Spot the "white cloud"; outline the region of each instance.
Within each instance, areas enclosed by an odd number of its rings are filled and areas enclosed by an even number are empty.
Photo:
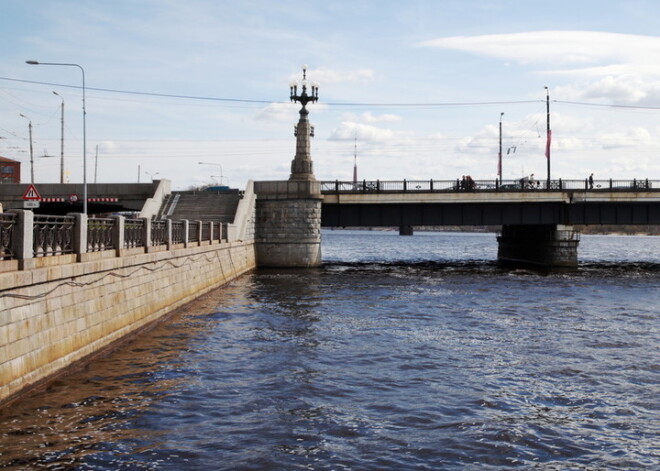
[[[366,112],[361,115],[360,119],[364,122],[367,123],[394,122],[401,121],[402,118],[400,116],[392,114],[374,115],[370,112]]]
[[[572,77],[579,82],[557,88],[564,99],[591,100],[604,100],[619,104],[660,105],[660,64],[655,60],[660,54],[660,37],[589,31],[537,31],[520,33],[473,36],[457,36],[424,41],[421,46],[463,51],[513,62],[534,68],[536,73],[556,76]]]
[[[294,123],[297,119],[299,105],[292,103],[272,103],[259,111],[255,116],[255,119],[260,120],[282,122],[289,122]]]
[[[514,61],[525,64],[553,64],[557,66],[580,66],[603,63],[615,64],[632,62],[643,63],[650,57],[657,57],[660,52],[660,38],[648,36],[588,31],[537,31],[531,32],[474,36],[457,36],[424,41],[421,46],[458,50]]]
[[[348,121],[344,121],[330,135],[329,140],[352,140],[356,138],[360,140],[371,141],[386,141],[394,138],[398,135],[393,130],[380,128],[371,125]]]

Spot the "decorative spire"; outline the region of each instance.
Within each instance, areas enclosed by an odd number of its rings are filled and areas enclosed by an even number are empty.
[[[298,81],[293,81],[290,85],[290,98],[292,102],[297,102],[301,103],[300,118],[298,124],[294,126],[294,136],[296,136],[296,153],[291,166],[291,174],[289,180],[315,181],[313,170],[310,148],[311,149],[310,138],[314,136],[314,127],[309,124],[308,117],[308,111],[305,105],[318,101],[318,83],[311,83],[311,94],[308,94],[308,87],[306,74],[307,70],[307,65],[303,65],[303,78],[301,82],[301,92],[298,96]]]

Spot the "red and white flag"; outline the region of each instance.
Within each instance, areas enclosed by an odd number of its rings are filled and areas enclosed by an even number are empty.
[[[548,160],[550,157],[550,152],[551,140],[552,132],[553,131],[549,130],[547,132],[547,137],[545,155]]]

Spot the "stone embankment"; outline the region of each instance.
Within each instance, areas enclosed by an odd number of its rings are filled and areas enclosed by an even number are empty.
[[[194,221],[125,220],[120,216],[109,219],[96,219],[83,216],[52,218],[37,217],[28,211],[0,214],[0,225],[10,241],[0,249],[0,404],[6,404],[19,396],[103,352],[159,320],[175,309],[255,268],[254,229],[254,196],[250,186],[238,209],[234,224]]]

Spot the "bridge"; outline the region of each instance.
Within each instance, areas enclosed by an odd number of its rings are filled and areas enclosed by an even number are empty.
[[[344,182],[336,181],[322,181],[319,188],[323,196],[322,225],[335,227],[392,226],[401,228],[403,232],[413,226],[545,225],[549,224],[576,225],[636,225],[660,224],[660,180],[603,180],[590,183],[586,180],[559,180],[551,180],[549,189],[546,181],[534,183],[527,180],[505,181],[501,183],[497,180],[470,181],[469,187],[462,181],[417,180]]]

